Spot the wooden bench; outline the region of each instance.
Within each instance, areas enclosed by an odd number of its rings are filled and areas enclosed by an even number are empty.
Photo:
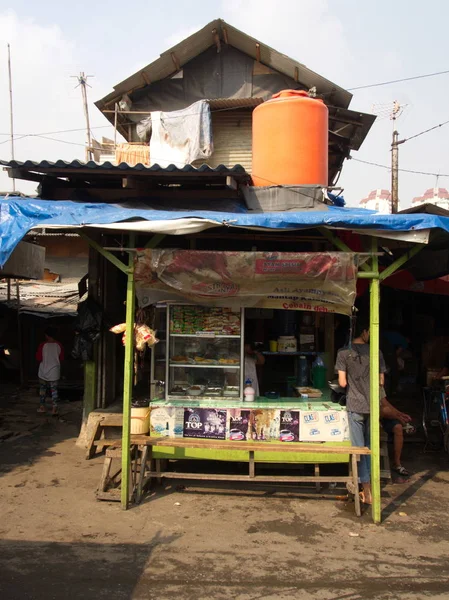
[[[178,439],[164,438],[153,438],[145,436],[132,436],[132,444],[141,445],[141,454],[139,472],[135,494],[136,503],[141,501],[144,488],[153,479],[161,480],[163,478],[177,479],[251,482],[278,483],[332,483],[336,482],[350,484],[355,491],[355,511],[358,516],[362,515],[358,490],[358,463],[361,455],[371,455],[370,449],[365,447],[341,446],[334,446],[309,443],[281,443],[221,441],[182,438]],[[187,473],[162,470],[160,458],[153,461],[153,450],[155,446],[162,446],[182,448],[207,448],[217,450],[240,450],[248,453],[248,475]],[[332,454],[349,455],[349,473],[345,476],[322,476],[319,472],[319,465],[315,465],[314,475],[256,475],[256,463],[254,455],[255,451],[260,452],[268,451],[283,454],[291,452],[299,453]]]
[[[121,440],[112,440],[113,444],[106,448],[104,463],[100,480],[96,495],[97,500],[120,501],[121,497],[120,482],[122,470],[121,466],[122,452]],[[137,500],[136,494],[139,489],[138,483],[143,478],[144,464],[142,464],[143,452],[146,447],[144,442],[150,438],[146,437],[141,441],[139,436],[131,436],[130,455],[130,494],[129,501]],[[114,459],[118,459],[119,466],[113,469],[114,463]]]
[[[107,413],[103,414],[96,412],[90,415],[91,422],[88,427],[87,441],[86,446],[86,459],[90,459],[94,457],[98,449],[100,452],[104,447],[113,446],[120,442],[120,439],[109,439],[103,436],[106,428],[111,427],[122,427],[123,421],[123,417],[122,413]]]

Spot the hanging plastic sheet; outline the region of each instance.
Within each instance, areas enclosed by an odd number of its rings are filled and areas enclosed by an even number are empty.
[[[136,288],[139,304],[143,306],[164,300],[181,299],[198,303],[222,306],[238,306],[295,310],[302,310],[350,315],[356,295],[357,267],[353,253],[332,252],[327,253],[229,252],[173,250],[159,249],[138,252],[135,272]]]
[[[150,143],[150,164],[158,163],[161,167],[167,167],[172,164],[182,167],[199,159],[210,157],[213,151],[212,133],[210,107],[207,101],[201,100],[182,110],[170,112],[155,111],[151,114],[152,126],[152,133]]]

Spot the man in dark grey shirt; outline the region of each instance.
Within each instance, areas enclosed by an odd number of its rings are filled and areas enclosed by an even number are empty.
[[[338,352],[335,369],[338,373],[338,378],[340,386],[347,389],[347,394],[346,409],[347,407],[351,442],[355,446],[363,446],[370,447],[370,361],[369,328],[367,324],[358,319],[353,342],[351,348],[343,349]],[[365,502],[371,505],[370,462],[370,456],[361,456],[359,470],[360,480],[362,484]],[[386,367],[382,353],[380,353],[380,385],[383,386]],[[381,398],[386,394],[380,394]]]

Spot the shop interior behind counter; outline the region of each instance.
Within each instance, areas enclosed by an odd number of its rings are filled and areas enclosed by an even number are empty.
[[[290,397],[295,396],[294,387],[302,384],[299,380],[299,360],[300,354],[307,357],[308,377],[308,385],[312,385],[312,365],[316,356],[325,353],[325,324],[324,315],[309,312],[265,309],[246,309],[245,316],[245,342],[251,342],[256,349],[265,355],[265,365],[257,367],[260,391],[261,395],[271,392],[276,392],[282,397]],[[296,352],[285,353],[271,352],[270,341],[278,342],[280,337],[294,337],[296,341]]]

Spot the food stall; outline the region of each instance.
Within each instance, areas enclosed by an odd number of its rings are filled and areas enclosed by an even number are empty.
[[[152,382],[157,371],[165,370],[165,395],[159,388],[159,397],[153,396],[150,406],[150,435],[157,437],[209,439],[213,440],[281,442],[350,442],[346,412],[343,407],[330,401],[328,386],[321,390],[305,386],[295,386],[293,396],[281,397],[277,392],[269,392],[251,402],[244,402],[245,362],[244,339],[245,309],[174,304],[169,303],[166,307],[157,307],[165,315],[165,339],[152,356]],[[198,449],[192,449],[193,455],[186,449],[157,448],[155,452],[158,458],[198,458]],[[202,451],[201,457],[228,460],[241,460],[240,454],[227,453],[222,458],[221,451]],[[264,462],[275,462],[280,459],[267,453]],[[168,350],[165,357],[160,350],[164,347]]]
[[[267,442],[267,451],[259,454],[255,459],[264,462],[279,462],[279,456],[269,451],[270,442],[350,445],[346,409],[332,402],[327,384],[318,389],[313,387],[309,378],[293,359],[289,380],[281,389],[290,391],[287,396],[275,390],[266,390],[252,402],[244,402],[245,363],[248,359],[245,350],[246,311],[251,309],[322,314],[344,313],[350,315],[356,292],[356,268],[353,254],[337,253],[310,254],[290,253],[184,251],[178,250],[148,250],[138,253],[136,265],[136,293],[141,306],[156,304],[159,342],[152,353],[150,435],[156,437]],[[313,331],[298,327],[297,335],[280,336],[278,349],[266,340],[260,346],[266,358],[284,356],[307,361],[306,369],[310,375],[310,364],[318,354]],[[228,449],[154,447],[154,457],[180,459],[200,458],[230,461],[248,460],[244,453]],[[324,456],[291,452],[282,457],[283,462],[347,462],[348,456],[332,454]],[[264,368],[271,369],[269,359]]]

